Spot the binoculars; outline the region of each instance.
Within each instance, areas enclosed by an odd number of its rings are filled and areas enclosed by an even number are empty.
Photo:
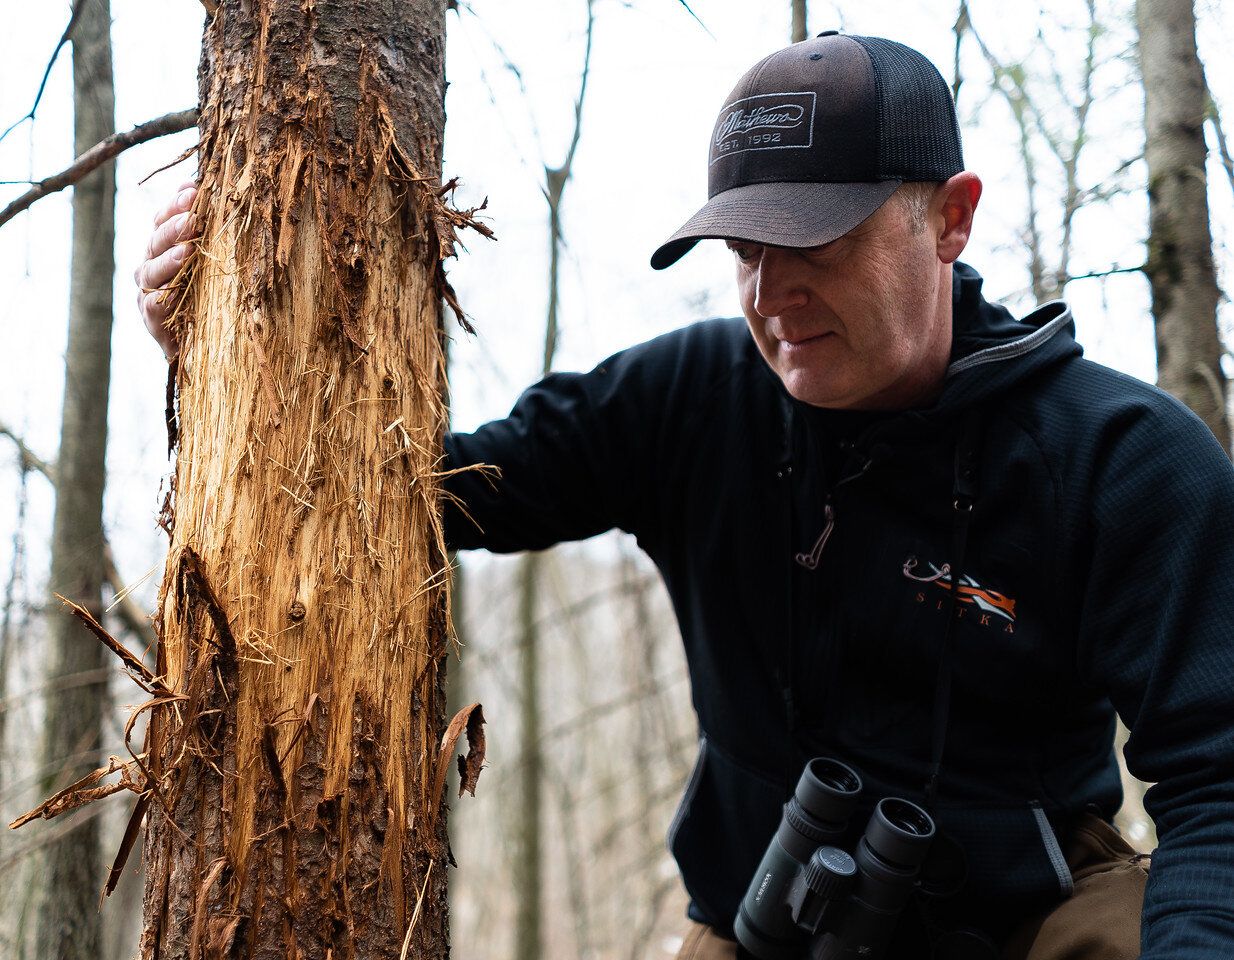
[[[905,799],[881,799],[852,855],[840,847],[862,786],[860,776],[848,765],[827,757],[809,761],[742,901],[734,926],[738,941],[757,960],[839,960],[843,958],[878,960],[884,956],[898,919],[912,893],[935,834],[935,823],[926,811]]]

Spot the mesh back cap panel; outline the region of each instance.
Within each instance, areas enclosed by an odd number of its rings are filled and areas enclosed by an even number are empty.
[[[876,87],[880,154],[878,166],[881,175],[911,181],[944,181],[963,170],[962,150],[954,103],[950,89],[937,69],[921,54],[901,44],[880,38],[860,36],[851,38],[869,52]]]

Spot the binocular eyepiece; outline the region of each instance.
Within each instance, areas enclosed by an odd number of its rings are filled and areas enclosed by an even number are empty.
[[[854,958],[877,960],[883,956],[899,916],[912,893],[936,830],[929,813],[907,800],[887,797],[879,801],[861,839],[851,854],[840,847],[862,789],[861,779],[851,767],[832,758],[816,758],[807,765],[741,904],[734,926],[739,943],[759,960],[798,960],[806,949],[811,960]]]

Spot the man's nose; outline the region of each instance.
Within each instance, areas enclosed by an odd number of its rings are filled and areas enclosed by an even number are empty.
[[[754,308],[756,313],[765,318],[779,316],[794,308],[805,305],[809,295],[802,282],[799,268],[800,264],[793,251],[768,246],[763,248],[757,268]]]

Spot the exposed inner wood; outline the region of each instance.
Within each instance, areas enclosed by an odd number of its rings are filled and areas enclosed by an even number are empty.
[[[439,188],[442,76],[442,5],[430,2],[290,3],[223,3],[207,29],[202,66],[200,245],[186,268],[180,313],[179,434],[171,549],[159,606],[164,682],[183,699],[151,712],[149,763],[158,787],[150,807],[143,957],[397,957],[445,956],[445,836],[436,771],[445,718],[440,662],[448,638],[448,582],[438,509],[440,440],[445,421],[440,262],[450,251],[458,213],[445,210]]]

